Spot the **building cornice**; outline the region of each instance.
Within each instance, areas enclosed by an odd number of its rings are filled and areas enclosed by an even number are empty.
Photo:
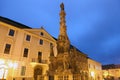
[[[9,24],[18,28],[25,29],[33,29],[30,27],[20,23],[7,18],[0,16],[0,21],[1,21],[5,23]]]

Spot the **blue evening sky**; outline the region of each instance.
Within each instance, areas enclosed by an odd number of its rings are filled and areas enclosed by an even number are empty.
[[[87,54],[88,54],[88,56],[97,61],[102,63],[103,64],[112,64],[112,63],[116,64],[120,64],[120,0],[0,0],[0,16],[2,16],[10,19],[23,24],[29,26],[33,28],[39,28],[42,26],[45,28],[48,33],[57,38],[59,33],[59,20],[60,4],[63,2],[65,6],[66,18],[67,32],[70,40],[72,44],[78,48],[78,49]]]

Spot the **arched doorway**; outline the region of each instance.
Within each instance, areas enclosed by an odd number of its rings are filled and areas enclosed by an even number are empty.
[[[34,69],[34,80],[37,80],[38,76],[38,75],[42,75],[42,67],[40,66],[36,66]]]

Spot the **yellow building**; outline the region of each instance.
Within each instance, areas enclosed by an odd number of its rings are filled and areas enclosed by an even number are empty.
[[[89,76],[89,80],[102,80],[102,68],[101,63],[98,62],[89,58],[88,57],[88,62]]]
[[[24,77],[27,77],[28,79],[33,78],[33,77],[37,72],[39,68],[36,67],[41,66],[42,71],[41,72],[42,75],[46,75],[46,70],[48,70],[49,57],[50,53],[50,45],[54,45],[54,51],[55,55],[57,54],[56,45],[56,40],[42,28],[38,29],[33,29],[24,25],[21,24],[13,21],[6,18],[0,17],[0,79],[3,78],[9,80],[14,80],[18,79],[22,77],[24,80]],[[35,72],[36,70],[36,73],[32,73]]]
[[[104,80],[120,80],[120,65],[108,64],[110,65],[104,65],[102,66],[103,70],[103,76]]]

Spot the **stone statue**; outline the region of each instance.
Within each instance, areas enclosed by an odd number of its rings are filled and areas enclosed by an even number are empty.
[[[69,59],[68,55],[66,56],[65,54],[63,60],[64,70],[70,69],[69,68],[70,64],[69,63]]]
[[[64,4],[62,2],[60,6],[62,11],[63,9],[64,11]]]

